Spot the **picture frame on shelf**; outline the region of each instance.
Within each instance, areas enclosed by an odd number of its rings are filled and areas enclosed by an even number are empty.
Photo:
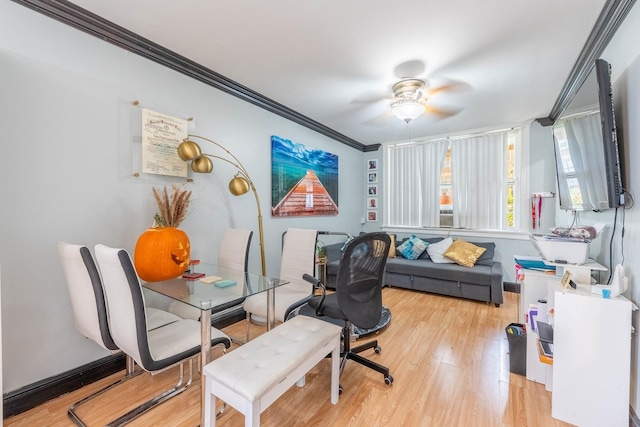
[[[565,271],[561,280],[561,283],[563,287],[565,289],[569,287],[571,282],[572,277],[572,273],[570,271],[566,270]]]

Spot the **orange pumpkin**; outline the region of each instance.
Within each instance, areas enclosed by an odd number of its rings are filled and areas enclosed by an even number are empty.
[[[181,275],[188,267],[190,259],[190,243],[187,234],[183,231],[177,228],[171,227],[161,227],[157,228],[151,228],[144,232],[139,238],[136,244],[134,255],[134,264],[139,277],[144,280],[150,282],[160,281],[175,278]]]

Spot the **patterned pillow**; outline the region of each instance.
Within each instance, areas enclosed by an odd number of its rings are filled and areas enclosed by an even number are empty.
[[[400,245],[396,248],[404,258],[414,260],[416,259],[424,252],[428,245],[427,243],[418,238],[414,235],[406,240]]]
[[[480,247],[460,239],[456,239],[444,254],[444,256],[463,266],[469,267],[473,267],[476,261],[486,250],[486,248]]]

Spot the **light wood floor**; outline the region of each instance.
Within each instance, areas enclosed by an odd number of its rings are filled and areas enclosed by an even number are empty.
[[[488,304],[403,290],[384,288],[384,302],[392,311],[392,324],[376,336],[384,350],[378,356],[371,350],[364,355],[390,367],[395,380],[392,386],[385,386],[382,375],[349,361],[340,381],[345,390],[336,406],[329,403],[330,368],[328,359],[323,361],[308,374],[305,388],[293,387],[262,414],[262,426],[504,426],[568,426],[551,418],[551,394],[541,385],[509,372],[508,345],[504,329],[508,324],[517,320],[517,294],[505,292],[506,302],[499,308]],[[90,426],[101,426],[175,381],[177,377],[177,369],[153,376],[145,373],[77,410]],[[199,422],[199,403],[200,382],[198,378],[186,392],[172,399],[134,421],[130,426],[196,426]],[[109,378],[53,400],[27,412],[5,420],[5,426],[73,426],[65,411],[72,402],[123,375],[117,374]],[[244,417],[231,408],[218,421],[218,426],[244,426]],[[244,322],[225,328],[227,333],[243,337]],[[252,325],[252,336],[259,334],[262,328]],[[213,357],[219,357],[221,350],[214,350]]]

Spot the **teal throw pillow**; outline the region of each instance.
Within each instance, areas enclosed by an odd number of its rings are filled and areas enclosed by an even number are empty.
[[[344,251],[348,245],[355,237],[356,236],[349,236],[340,249],[342,253]]]
[[[406,240],[400,245],[396,248],[404,258],[414,260],[418,258],[427,248],[428,244],[419,238],[413,235]]]

